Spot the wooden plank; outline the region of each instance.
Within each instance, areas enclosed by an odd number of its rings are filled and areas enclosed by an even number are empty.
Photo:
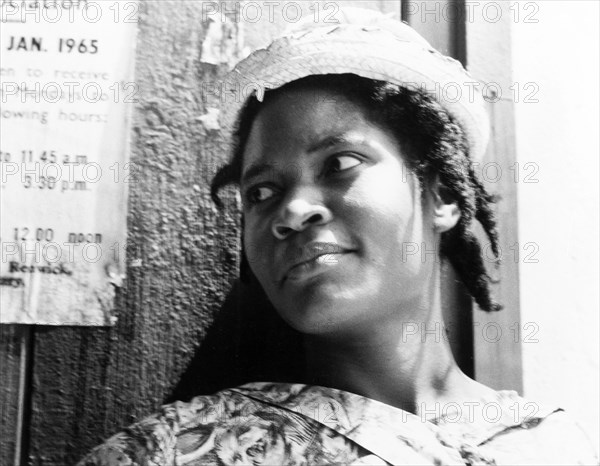
[[[475,373],[478,380],[496,389],[512,389],[523,392],[521,343],[522,333],[519,302],[519,262],[523,257],[523,245],[518,243],[517,204],[517,191],[519,179],[515,179],[516,146],[515,137],[514,104],[510,95],[511,77],[510,27],[511,15],[509,3],[494,2],[493,8],[474,10],[467,24],[467,53],[470,73],[482,84],[481,88],[490,101],[487,108],[491,118],[492,133],[489,146],[479,169],[488,190],[501,196],[497,209],[503,262],[499,268],[490,267],[488,272],[499,281],[493,286],[496,299],[505,306],[501,312],[490,314],[477,310],[474,317],[475,325]],[[501,89],[495,97],[494,89]],[[488,83],[494,83],[486,87],[482,87]]]
[[[0,443],[0,463],[8,465],[14,463],[17,439],[18,409],[19,379],[20,353],[21,349],[17,332],[17,326],[13,325],[0,325],[0,365],[2,377],[2,382],[0,388],[0,437],[3,439]]]
[[[434,1],[403,1],[402,6],[402,19],[429,41],[432,46],[445,55],[451,56],[466,64],[465,33],[465,8],[464,1],[458,0],[436,0]]]
[[[0,464],[10,464],[19,465],[28,448],[28,440],[27,429],[29,414],[29,385],[31,328],[27,326],[15,325],[0,325],[0,365],[2,373],[2,382],[0,386],[0,416],[1,420],[0,435],[2,439],[0,443]]]
[[[492,118],[493,136],[487,153],[482,162],[482,169],[488,172],[483,177],[489,191],[500,195],[497,210],[502,261],[498,268],[494,267],[489,253],[488,271],[496,282],[493,286],[494,297],[505,307],[502,311],[490,314],[476,309],[474,318],[475,328],[475,373],[478,381],[497,389],[512,389],[521,392],[523,387],[522,370],[522,352],[521,343],[523,329],[520,320],[519,293],[519,263],[523,256],[523,245],[518,242],[518,228],[516,214],[517,204],[514,165],[515,161],[514,116],[513,102],[504,99],[496,103],[489,105]]]

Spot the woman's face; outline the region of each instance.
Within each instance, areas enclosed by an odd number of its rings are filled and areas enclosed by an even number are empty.
[[[243,200],[244,240],[249,265],[269,298],[284,320],[297,330],[310,335],[364,329],[372,325],[387,325],[390,319],[407,318],[411,315],[398,315],[398,309],[416,309],[437,255],[434,251],[434,239],[428,196],[422,196],[415,176],[407,168],[402,147],[388,130],[369,121],[362,107],[334,91],[298,88],[275,96],[263,106],[253,123],[243,155],[241,188]]]

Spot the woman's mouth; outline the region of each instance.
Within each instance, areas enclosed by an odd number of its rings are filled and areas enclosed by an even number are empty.
[[[281,285],[287,281],[300,281],[319,274],[339,265],[341,257],[354,251],[343,247],[336,243],[332,243],[314,242],[302,247],[300,256],[291,261],[292,265],[288,267],[281,280]]]

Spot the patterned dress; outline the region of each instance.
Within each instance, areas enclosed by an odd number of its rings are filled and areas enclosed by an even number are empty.
[[[525,400],[512,391],[495,392],[495,398],[462,404],[455,403],[439,407],[439,416],[428,420],[394,407],[351,393],[329,388],[297,384],[253,383],[207,396],[199,396],[186,403],[178,402],[164,406],[159,413],[133,425],[96,448],[80,462],[79,466],[115,466],[270,465],[406,465],[599,464],[585,434],[558,408],[547,408]]]

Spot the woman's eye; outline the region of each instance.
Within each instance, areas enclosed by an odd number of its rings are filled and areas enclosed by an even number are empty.
[[[358,157],[350,155],[336,155],[329,160],[326,169],[327,172],[341,172],[352,168],[363,163]]]
[[[257,187],[250,188],[247,193],[247,197],[248,201],[252,204],[257,204],[267,200],[273,196],[275,192],[273,188],[266,186],[255,186]]]

